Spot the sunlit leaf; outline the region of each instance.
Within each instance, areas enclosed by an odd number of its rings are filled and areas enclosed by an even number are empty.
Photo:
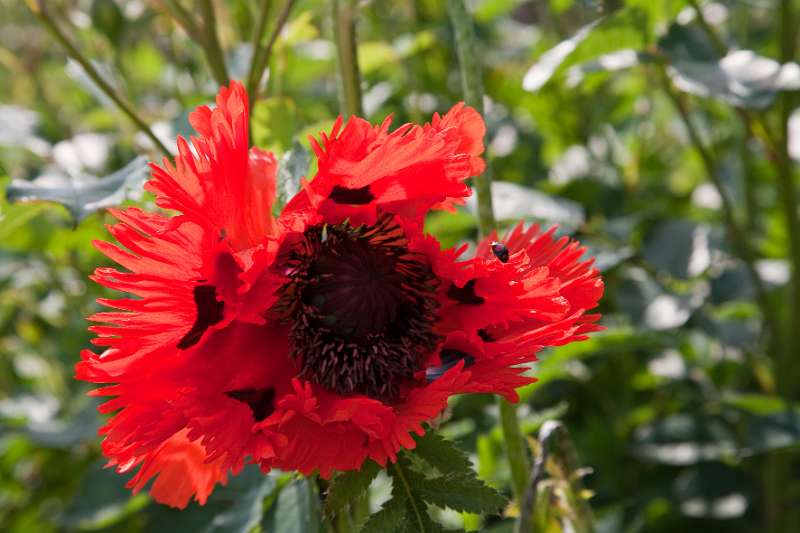
[[[280,153],[284,152],[290,149],[292,141],[297,129],[297,110],[293,99],[282,97],[273,97],[259,100],[255,105],[251,124],[253,141],[256,146]]]
[[[712,97],[717,98],[737,107],[756,108],[764,108],[771,104],[778,92],[785,91],[795,91],[800,89],[800,65],[793,62],[782,64],[748,50],[737,50],[730,53],[718,61],[714,60],[699,61],[678,59],[673,61],[668,71],[675,85],[683,91],[702,97]]]
[[[46,174],[32,181],[14,180],[6,188],[6,195],[9,202],[45,201],[58,203],[66,207],[75,221],[79,222],[95,211],[120,204],[132,194],[139,193],[142,185],[147,176],[149,169],[144,158],[138,157],[119,170],[103,178],[87,177],[74,178],[58,173]]]
[[[523,89],[533,92],[537,91],[547,83],[564,60],[575,51],[578,45],[588,37],[590,33],[602,20],[597,20],[579,29],[572,37],[561,42],[557,45],[543,54],[538,60],[526,73],[523,79]]]
[[[513,183],[504,181],[493,181],[492,186],[493,205],[496,219],[500,221],[517,221],[521,218],[530,219],[542,222],[547,225],[560,225],[565,232],[573,231],[585,221],[585,212],[580,204]],[[473,213],[477,211],[477,203],[474,196],[467,199],[467,206]]]
[[[367,490],[370,484],[382,469],[374,461],[366,461],[360,470],[344,472],[337,474],[333,479],[326,493],[324,511],[326,515],[330,516],[334,515],[362,496]]]

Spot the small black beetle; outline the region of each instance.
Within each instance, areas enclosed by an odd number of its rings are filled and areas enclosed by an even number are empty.
[[[500,261],[504,263],[509,260],[509,251],[505,244],[494,240],[491,244],[491,249],[494,254]]]

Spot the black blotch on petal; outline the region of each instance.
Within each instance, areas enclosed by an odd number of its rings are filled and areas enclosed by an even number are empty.
[[[463,360],[464,364],[463,368],[465,369],[475,364],[475,360],[473,356],[459,350],[447,348],[441,351],[440,356],[441,365],[437,367],[433,367],[426,369],[426,381],[431,382],[439,378],[461,361]]]
[[[447,296],[451,299],[459,302],[463,304],[474,305],[479,305],[485,302],[485,299],[475,293],[475,288],[476,279],[472,279],[465,284],[464,287],[460,288],[454,284],[451,285],[447,292]]]
[[[253,417],[256,422],[260,422],[269,416],[274,410],[275,391],[271,388],[256,389],[254,388],[246,388],[226,392],[225,394],[231,398],[245,403],[250,407]]]
[[[352,189],[338,185],[335,185],[329,196],[331,200],[339,204],[362,205],[368,204],[373,201],[376,197],[370,192],[369,185],[359,188]]]
[[[475,363],[474,357],[462,351],[448,348],[441,350],[440,358],[442,365],[451,368],[461,360],[465,361],[464,369],[471,366]]]
[[[477,331],[477,335],[485,342],[487,343],[496,341],[497,340],[492,337],[492,335],[487,332],[486,329],[481,328]]]
[[[177,345],[178,349],[186,349],[196,344],[202,337],[207,328],[221,321],[224,315],[224,302],[216,300],[216,289],[211,285],[199,285],[194,288],[193,296],[197,311],[197,317],[195,323],[187,334],[181,339]]]

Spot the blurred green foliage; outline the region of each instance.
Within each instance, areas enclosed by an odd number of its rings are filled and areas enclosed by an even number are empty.
[[[796,158],[800,156],[796,90],[800,89],[800,67],[793,62],[800,8],[795,1],[701,2],[686,0],[476,0],[471,2],[483,65],[490,159],[495,173],[495,213],[502,224],[521,218],[559,226],[588,245],[603,272],[607,290],[601,309],[606,330],[585,342],[543,352],[533,371],[541,381],[522,390],[521,423],[530,436],[548,419],[560,419],[573,435],[580,462],[593,470],[584,480],[599,532],[796,531],[800,498],[800,381],[791,357],[800,354],[791,284],[792,219],[785,201],[797,186]],[[136,169],[114,175],[139,155],[156,160],[162,156],[55,42],[21,1],[0,0],[0,188],[7,189],[0,202],[0,530],[10,532],[95,530],[110,531],[318,531],[319,489],[314,482],[279,473],[263,476],[249,469],[216,492],[207,505],[181,513],[152,504],[146,495],[130,496],[123,477],[101,467],[97,429],[102,423],[85,385],[71,378],[80,350],[91,344],[84,317],[96,311],[101,290],[86,277],[106,261],[90,244],[106,237],[107,214],[96,210],[122,200],[154,208],[151,197],[142,195]],[[62,29],[111,85],[127,98],[166,146],[190,132],[186,113],[211,99],[217,88],[200,47],[151,1],[62,0],[46,3]],[[359,4],[358,49],[365,115],[376,122],[393,113],[396,123],[424,120],[462,99],[452,35],[444,2],[368,0]],[[308,136],[328,128],[337,114],[336,65],[328,2],[299,0],[275,44],[266,81],[253,113],[253,141],[303,167]],[[471,455],[481,478],[508,493],[509,477],[495,402],[488,396],[457,397],[440,430]],[[245,79],[252,50],[251,37],[261,1],[216,1],[218,28],[230,77]],[[427,227],[448,246],[476,239],[474,204],[461,212],[432,214]],[[448,526],[476,528],[481,522],[474,516],[434,508],[433,517]],[[723,211],[726,197],[752,257],[742,255]],[[373,511],[389,496],[387,477],[379,475],[371,487]],[[511,520],[497,514],[483,520],[486,531],[511,531]],[[9,201],[35,197],[61,201],[68,209],[50,204]],[[760,299],[749,267],[759,275],[766,298]]]

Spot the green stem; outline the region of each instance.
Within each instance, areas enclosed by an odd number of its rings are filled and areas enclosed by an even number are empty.
[[[348,117],[354,115],[363,116],[360,72],[358,63],[356,29],[356,6],[354,0],[332,0],[334,41],[336,46],[338,63],[340,111],[343,116]]]
[[[194,21],[190,15],[181,5],[177,0],[154,0],[156,4],[167,12],[174,20],[187,34],[191,39],[199,43],[202,39],[199,28],[195,25]]]
[[[479,113],[483,114],[483,90],[481,68],[476,51],[476,41],[473,23],[463,0],[448,0],[448,8],[455,35],[455,44],[460,66],[463,94],[466,103],[476,109]],[[501,424],[510,467],[514,494],[518,501],[523,497],[527,483],[529,467],[516,407],[504,399],[500,398],[499,405]],[[475,187],[477,196],[479,229],[482,236],[489,235],[495,228],[491,190],[492,176],[491,165],[487,162],[486,169],[482,175],[475,177]]]
[[[800,330],[800,216],[798,212],[798,199],[794,177],[793,164],[789,154],[789,143],[788,122],[793,109],[793,95],[784,91],[780,97],[779,105],[780,115],[780,136],[777,166],[781,205],[787,228],[789,241],[790,262],[792,266],[790,324],[787,332],[783,355],[778,366],[778,390],[787,400],[797,395],[797,386],[798,372],[794,360],[800,347],[797,342],[797,335]],[[780,61],[784,63],[792,60],[795,52],[796,25],[791,0],[782,0],[780,16],[781,22],[781,46]]]
[[[470,16],[467,11],[463,0],[448,0],[448,7],[455,36],[455,42],[461,74],[462,88],[465,103],[483,114],[483,97],[484,93],[482,81],[481,66],[476,51],[476,41],[473,24]],[[478,215],[480,232],[484,236],[489,234],[496,227],[493,212],[491,187],[492,177],[492,170],[487,160],[486,169],[482,176],[475,178],[475,186],[478,202]]]
[[[29,0],[28,4],[34,14],[62,46],[70,57],[80,64],[86,73],[102,92],[108,96],[115,104],[154,144],[160,150],[167,156],[172,156],[166,147],[155,135],[149,127],[133,108],[96,70],[89,60],[85,58],[75,46],[60,29],[47,11],[44,0]]]
[[[213,75],[216,81],[220,85],[228,85],[229,79],[225,62],[225,57],[217,33],[216,16],[212,0],[201,0],[200,7],[203,19],[202,41],[206,56]]]
[[[518,418],[516,406],[502,398],[498,398],[502,430],[506,447],[506,451],[511,471],[513,492],[518,501],[523,497],[528,480],[529,462],[525,451],[523,438]]]
[[[776,367],[777,387],[779,393],[786,401],[787,411],[791,411],[791,402],[798,397],[797,386],[798,372],[794,360],[800,347],[797,336],[800,326],[800,218],[793,164],[789,154],[789,140],[788,123],[795,104],[793,93],[782,92],[779,98],[779,109],[780,129],[777,149],[778,155],[776,162],[780,201],[787,228],[791,269],[789,323],[785,329],[784,344]],[[773,475],[767,479],[768,485],[765,491],[770,498],[767,505],[768,526],[774,531],[797,531],[800,527],[800,514],[797,503],[797,492],[793,490],[793,473],[797,464],[797,454],[787,450],[774,453],[767,457],[767,469],[772,471]],[[798,20],[792,0],[780,0],[780,62],[785,63],[794,59],[798,28]]]
[[[733,202],[716,171],[713,157],[710,150],[704,143],[694,123],[691,119],[689,111],[685,103],[673,89],[663,67],[658,67],[663,89],[674,105],[689,135],[691,142],[700,158],[707,177],[714,186],[721,199],[722,215],[731,242],[744,264],[755,290],[757,299],[765,320],[769,324],[777,324],[766,288],[755,267],[756,254],[751,248],[744,232],[736,218]]]
[[[252,35],[252,54],[247,76],[246,85],[248,94],[253,94],[253,83],[252,79],[256,69],[260,61],[260,56],[262,52],[261,43],[265,34],[271,6],[270,0],[262,0],[258,19]]]
[[[215,81],[221,85],[225,85],[229,81],[225,64],[224,55],[216,35],[216,19],[212,4],[204,0],[201,4],[202,15],[205,20],[202,27],[197,25],[192,15],[182,6],[178,0],[153,0],[156,4],[164,10],[186,33],[190,38],[202,48],[205,59],[208,63]]]
[[[262,47],[260,45],[266,25],[266,21],[269,9],[269,2],[265,2],[262,8],[261,19],[254,37],[254,50],[248,76],[247,89],[251,102],[256,102],[260,88],[260,84],[272,54],[273,48],[282,29],[286,23],[296,0],[287,0],[277,19],[266,45]],[[251,105],[251,112],[255,106]]]
[[[411,488],[403,469],[402,462],[402,458],[399,458],[397,462],[393,464],[391,468],[393,469],[402,485],[411,506],[414,511],[419,527],[419,533],[425,533],[425,523],[422,517],[424,510],[419,508],[411,490]]]

